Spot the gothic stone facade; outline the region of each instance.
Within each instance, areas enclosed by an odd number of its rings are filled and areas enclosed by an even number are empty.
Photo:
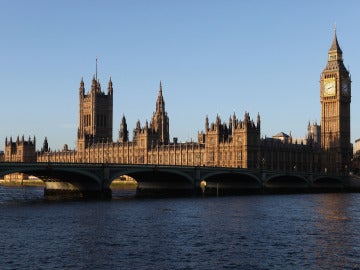
[[[218,115],[215,123],[209,124],[208,118],[206,118],[205,132],[198,133],[198,142],[178,143],[176,138],[170,143],[169,126],[169,119],[165,107],[161,82],[159,89],[155,112],[150,123],[146,122],[143,127],[138,120],[133,133],[133,140],[129,142],[129,135],[125,116],[123,116],[120,126],[119,139],[114,143],[111,138],[112,128],[107,119],[112,119],[112,84],[110,80],[107,94],[101,91],[100,83],[93,78],[91,91],[86,96],[83,79],[80,84],[80,105],[79,116],[78,147],[77,151],[66,150],[58,151],[49,151],[46,140],[43,148],[37,155],[37,162],[69,162],[102,163],[145,164],[179,165],[188,166],[204,166],[247,167],[255,167],[258,159],[260,138],[260,115],[255,125],[247,112],[242,121],[238,120],[235,115],[230,119],[229,124],[222,123]],[[101,104],[95,101],[101,97]],[[111,106],[103,105],[107,103]]]
[[[35,147],[35,137],[32,141],[30,137],[26,141],[23,135],[22,138],[17,137],[16,141],[14,143],[11,137],[9,141],[6,137],[5,144],[5,148],[4,161],[7,162],[36,162]],[[28,175],[21,173],[16,173],[7,175],[3,178],[6,180],[18,180],[27,179]]]
[[[7,138],[6,137],[5,144],[5,162],[34,162],[36,161],[35,150],[35,137],[32,141],[30,137],[29,137],[28,141],[24,139],[23,135],[22,138],[17,137],[16,141],[14,143],[11,136],[9,142]]]
[[[36,154],[36,161],[41,162],[117,163],[124,164],[147,164],[197,166],[212,166],[233,167],[291,171],[320,171],[343,172],[350,160],[351,151],[350,138],[350,116],[351,82],[349,73],[344,66],[342,59],[342,54],[335,32],[334,39],[328,54],[328,62],[322,74],[320,85],[321,115],[321,136],[310,132],[305,142],[293,142],[291,137],[284,140],[260,138],[260,114],[254,122],[247,112],[240,121],[235,114],[227,122],[222,122],[218,115],[214,123],[210,124],[207,116],[205,122],[205,130],[199,133],[197,142],[179,143],[175,137],[171,143],[169,132],[169,120],[165,107],[161,82],[159,89],[155,110],[150,123],[146,122],[143,127],[138,120],[133,133],[133,140],[129,141],[129,133],[124,115],[120,124],[119,138],[114,142],[112,138],[113,130],[112,124],[113,110],[113,89],[111,79],[108,84],[107,94],[103,92],[99,81],[94,76],[90,90],[86,95],[83,79],[80,83],[79,96],[79,120],[77,150],[68,150],[66,146],[62,151],[50,151],[45,143],[43,149]]]

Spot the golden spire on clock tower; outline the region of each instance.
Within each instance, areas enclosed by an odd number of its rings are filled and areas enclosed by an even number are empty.
[[[329,59],[327,60],[331,61],[342,60],[342,51],[339,45],[337,38],[336,28],[335,26],[334,33],[334,38],[331,47],[330,47],[328,55],[329,55]]]
[[[334,30],[334,38],[331,46],[329,51],[336,51],[342,53],[342,51],[340,47],[337,39],[337,35],[336,28]]]

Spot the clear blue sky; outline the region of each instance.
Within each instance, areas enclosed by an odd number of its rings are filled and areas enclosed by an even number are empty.
[[[212,123],[218,113],[225,122],[234,112],[241,120],[246,110],[254,120],[259,111],[262,122],[261,136],[271,136],[281,131],[290,133],[295,137],[305,137],[308,122],[320,121],[319,79],[327,60],[327,53],[333,39],[335,22],[337,26],[338,39],[343,52],[345,66],[349,68],[352,76],[351,133],[352,141],[360,137],[360,33],[360,1],[243,1],[237,0],[199,1],[119,1],[30,1],[0,0],[1,66],[0,149],[4,148],[5,137],[24,135],[37,137],[37,148],[41,147],[45,135],[52,149],[60,149],[65,142],[72,149],[76,144],[78,120],[78,89],[82,75],[88,91],[95,68],[95,58],[99,58],[98,73],[103,90],[107,88],[108,79],[111,75],[114,87],[114,140],[117,140],[121,117],[125,114],[131,135],[138,119],[143,126],[146,120],[150,120],[154,110],[160,79],[163,84],[163,93],[170,122],[170,136],[179,138],[182,142],[197,139],[197,132],[203,130],[206,114]]]

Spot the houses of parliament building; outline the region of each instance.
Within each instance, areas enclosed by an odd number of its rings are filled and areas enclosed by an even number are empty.
[[[296,140],[291,136],[281,133],[271,138],[261,138],[261,121],[259,113],[253,120],[247,112],[239,119],[235,114],[226,122],[222,121],[218,115],[213,123],[206,117],[203,131],[198,134],[197,142],[190,142],[180,143],[176,138],[170,139],[169,128],[170,122],[166,111],[161,82],[159,87],[155,110],[150,121],[142,125],[137,121],[131,142],[125,116],[123,116],[120,125],[119,135],[116,141],[113,140],[113,85],[111,79],[108,83],[107,90],[103,91],[96,75],[92,80],[91,88],[87,93],[82,78],[79,89],[79,119],[76,150],[69,150],[66,145],[61,151],[50,151],[46,138],[40,151],[35,151],[35,139],[18,138],[14,141],[6,139],[5,155],[4,160],[10,162],[50,162],[140,164],[192,166],[214,166],[287,171],[295,170],[300,171],[321,171],[337,173],[345,173],[348,169],[352,154],[352,146],[350,140],[350,120],[351,80],[349,72],[343,64],[342,51],[339,45],[335,31],[334,38],[328,53],[328,61],[322,73],[320,82],[321,124],[308,125],[308,134],[306,139]]]

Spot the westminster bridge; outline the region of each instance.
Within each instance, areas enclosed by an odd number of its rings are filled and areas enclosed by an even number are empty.
[[[137,195],[168,195],[215,194],[225,194],[295,192],[318,192],[330,190],[342,191],[349,188],[350,182],[348,175],[334,175],[326,173],[271,171],[256,169],[252,169],[220,167],[145,165],[137,165],[73,163],[0,163],[0,176],[16,173],[22,173],[38,177],[45,183],[44,195],[49,196],[53,195],[60,196],[74,195],[79,197],[100,198],[111,198],[111,192],[110,185],[114,180],[126,175],[135,179],[138,184]]]

